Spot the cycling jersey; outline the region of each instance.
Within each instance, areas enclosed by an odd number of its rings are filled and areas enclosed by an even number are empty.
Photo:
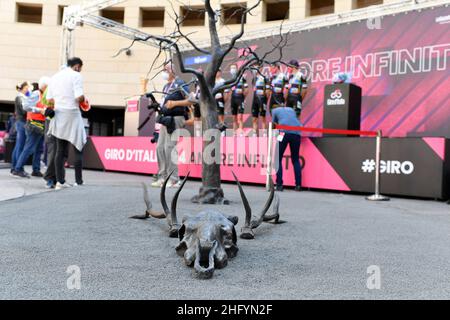
[[[224,115],[225,105],[224,93],[229,92],[229,89],[223,89],[221,90],[215,94],[215,99],[218,107],[218,111],[219,115]],[[216,80],[214,89],[219,87],[222,86],[225,82],[226,81],[222,78]]]
[[[288,89],[288,97],[289,95],[296,96],[301,96],[302,89],[307,89],[308,87],[307,83],[306,78],[302,72],[299,71],[295,74],[291,74],[289,78]]]
[[[272,93],[271,96],[270,105],[271,109],[274,105],[282,105],[285,103],[284,94],[284,90],[288,80],[286,75],[284,73],[280,72],[275,76],[271,82],[271,89]]]
[[[270,86],[268,82],[267,78],[262,75],[257,75],[254,81],[254,92],[259,96],[265,96],[266,94],[266,90],[270,89]]]
[[[246,77],[241,77],[241,78],[237,84],[232,88],[232,98],[244,98],[244,89],[248,88],[248,84],[246,79],[244,78]]]
[[[302,104],[302,95],[301,97],[302,90],[308,89],[306,78],[302,72],[298,71],[297,73],[290,75],[289,82],[287,86],[288,93],[286,102],[286,106],[294,109],[297,115],[301,114]]]
[[[268,79],[262,75],[258,74],[254,79],[254,93],[252,105],[252,116],[255,117],[262,116],[262,117],[266,116],[266,109],[267,99],[266,94],[269,89],[270,91],[270,85]]]

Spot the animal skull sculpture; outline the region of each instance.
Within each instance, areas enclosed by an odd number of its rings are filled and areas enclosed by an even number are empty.
[[[238,251],[235,226],[238,222],[238,216],[228,216],[218,211],[210,209],[204,210],[193,216],[187,215],[183,217],[181,224],[178,223],[177,214],[177,199],[187,180],[189,173],[185,177],[175,194],[172,200],[170,210],[167,205],[165,193],[167,183],[172,173],[166,179],[161,189],[160,200],[165,213],[159,213],[152,210],[147,188],[144,184],[144,199],[147,206],[147,210],[145,216],[135,216],[131,218],[147,218],[151,216],[157,218],[166,218],[169,225],[169,237],[179,237],[180,241],[176,248],[176,252],[183,257],[186,265],[193,266],[195,274],[198,278],[205,279],[211,278],[214,272],[215,268],[222,268],[226,266],[229,259],[235,257]],[[279,218],[278,210],[279,202],[277,197],[274,207],[274,214],[265,216],[274,198],[274,186],[271,178],[270,181],[270,194],[259,216],[253,218],[250,206],[240,183],[234,174],[245,209],[246,215],[245,223],[242,229],[241,238],[246,239],[254,239],[253,229],[257,227],[264,221],[268,221],[273,220],[277,223]]]

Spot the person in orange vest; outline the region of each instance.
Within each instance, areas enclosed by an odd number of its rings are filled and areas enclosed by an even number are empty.
[[[43,150],[44,132],[45,118],[44,114],[46,106],[43,102],[47,100],[45,98],[46,94],[46,90],[50,79],[47,77],[42,77],[39,81],[39,89],[33,92],[26,100],[23,105],[24,109],[27,111],[27,121],[25,126],[26,134],[26,141],[22,152],[19,157],[16,165],[12,174],[16,177],[29,178],[29,174],[24,171],[24,166],[30,156],[33,155],[32,170],[33,170],[31,175],[37,177],[44,177],[40,170],[40,163]]]

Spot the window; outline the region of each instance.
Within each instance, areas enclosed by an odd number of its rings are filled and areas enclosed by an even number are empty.
[[[204,7],[182,7],[181,10],[180,14],[180,18],[182,21],[182,26],[204,26],[205,22],[205,11]]]
[[[222,5],[222,24],[228,25],[229,24],[241,24],[242,16],[244,12],[247,8],[245,3],[238,3],[240,4]],[[246,23],[246,19],[244,19],[244,23]]]
[[[115,21],[122,24],[124,23],[124,15],[125,11],[124,8],[108,8],[110,9],[105,9],[101,10],[101,14],[100,15],[105,18]]]
[[[42,24],[42,5],[34,4],[22,4],[18,3],[17,6],[17,22]]]
[[[310,16],[314,16],[318,15],[329,14],[334,13],[334,0],[310,0]]]
[[[265,21],[273,21],[287,19],[289,18],[289,1],[287,0],[265,0]]]
[[[140,19],[141,23],[141,27],[163,27],[164,25],[164,17],[165,13],[164,8],[141,8],[140,13],[141,17]]]
[[[124,128],[124,123],[125,109],[118,109],[106,107],[97,107],[93,106],[87,115],[89,123],[89,134],[96,136],[123,136]]]
[[[356,4],[356,8],[362,8],[367,7],[373,5],[378,5],[383,3],[383,0],[357,0]]]
[[[62,25],[64,13],[64,9],[68,6],[58,6],[58,25]]]

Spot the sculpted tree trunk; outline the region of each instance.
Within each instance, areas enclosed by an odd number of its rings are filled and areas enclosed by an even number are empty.
[[[192,203],[227,204],[221,185],[220,170],[220,132],[217,127],[218,123],[217,105],[214,97],[218,92],[236,85],[247,70],[251,70],[257,65],[268,64],[278,62],[282,55],[282,49],[287,43],[287,37],[283,37],[280,26],[280,34],[272,49],[261,55],[253,51],[250,46],[238,47],[237,42],[244,36],[244,28],[247,15],[249,13],[261,4],[262,0],[258,0],[250,7],[243,6],[233,13],[232,17],[236,14],[241,14],[241,22],[239,32],[226,40],[226,43],[221,44],[218,34],[217,25],[224,15],[221,9],[213,10],[210,0],[205,0],[204,9],[192,8],[187,7],[185,16],[181,18],[174,8],[174,13],[176,30],[168,36],[148,35],[145,39],[137,38],[132,42],[153,40],[159,44],[160,50],[150,70],[151,71],[155,62],[164,51],[166,58],[165,64],[174,58],[182,74],[190,74],[195,77],[200,89],[200,109],[202,117],[202,126],[204,139],[203,146],[202,169],[202,185],[197,196],[192,198]],[[187,34],[182,33],[181,27],[185,18],[190,11],[198,13],[199,9],[207,14],[210,42],[209,49],[200,48]],[[233,50],[246,53],[238,58],[241,64],[236,75],[218,87],[215,86],[215,77],[225,58]],[[185,66],[183,54],[178,45],[180,41],[185,41],[196,53],[211,56],[207,68],[203,71]],[[266,58],[276,52],[280,55],[279,59],[272,62],[267,61]]]
[[[229,202],[224,197],[224,193],[221,187],[220,162],[220,145],[221,141],[220,132],[217,128],[218,122],[218,118],[216,102],[213,96],[209,94],[201,95],[200,104],[200,108],[202,116],[203,142],[202,171],[202,186],[199,191],[199,194],[192,198],[192,202],[196,203],[219,204],[228,204]]]

